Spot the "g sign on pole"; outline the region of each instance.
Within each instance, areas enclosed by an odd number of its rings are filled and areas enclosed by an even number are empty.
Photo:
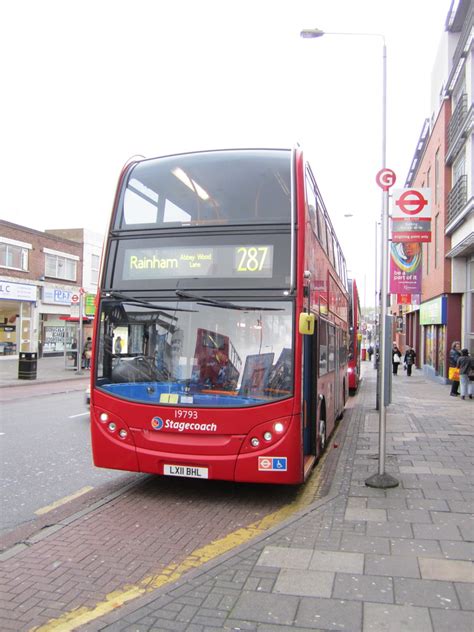
[[[411,188],[394,190],[392,200],[392,242],[411,242],[418,243],[431,241],[431,190],[428,188]]]

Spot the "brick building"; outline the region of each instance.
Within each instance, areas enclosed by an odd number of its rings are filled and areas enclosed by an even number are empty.
[[[61,355],[73,348],[79,337],[77,326],[78,318],[71,314],[71,302],[84,286],[87,292],[96,293],[101,244],[101,236],[87,237],[88,233],[82,229],[67,231],[56,230],[43,232],[19,225],[0,220],[0,355],[11,355],[20,352],[39,351],[40,355]],[[91,334],[91,319],[84,318],[84,337]],[[70,354],[76,363],[78,357]]]
[[[410,308],[405,316],[405,342],[415,347],[418,365],[429,375],[443,383],[447,380],[448,354],[453,341],[458,340],[474,354],[474,222],[473,183],[474,161],[473,122],[474,66],[473,61],[473,8],[471,0],[461,0],[456,6],[452,5],[447,17],[443,36],[432,74],[433,114],[424,124],[405,187],[428,187],[431,191],[432,219],[432,241],[422,246],[422,293],[420,306]]]

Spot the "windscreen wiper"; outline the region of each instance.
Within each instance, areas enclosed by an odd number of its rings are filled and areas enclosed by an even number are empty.
[[[233,303],[225,301],[221,301],[205,297],[179,290],[175,290],[176,295],[182,298],[186,298],[194,300],[200,305],[211,305],[219,308],[243,311],[283,311],[283,308],[263,307],[247,306],[237,305]]]
[[[154,304],[149,301],[142,299],[131,298],[121,293],[112,291],[105,294],[107,298],[112,298],[120,300],[124,303],[134,305],[155,309],[159,311],[169,311],[174,313],[175,311],[182,312],[196,312],[199,310],[188,309],[171,306],[166,306],[158,305]]]

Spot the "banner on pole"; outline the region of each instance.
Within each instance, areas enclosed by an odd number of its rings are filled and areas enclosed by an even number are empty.
[[[421,244],[409,242],[407,243],[391,243],[390,250],[390,284],[389,292],[392,294],[421,294],[421,288],[422,273],[421,264]]]

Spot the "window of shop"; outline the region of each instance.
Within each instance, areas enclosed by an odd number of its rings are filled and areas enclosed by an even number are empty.
[[[50,325],[44,326],[43,351],[44,354],[52,354],[64,351],[64,346],[65,330],[64,326]]]
[[[437,368],[438,374],[442,376],[446,376],[445,363],[445,356],[446,352],[445,343],[446,331],[446,327],[440,325],[437,329],[437,337],[438,357]]]
[[[33,247],[29,244],[5,238],[0,238],[0,267],[24,271],[28,271],[28,251]]]
[[[467,299],[468,311],[467,320],[468,324],[469,340],[469,344],[468,344],[471,355],[474,355],[474,257],[471,257],[468,268],[468,283],[469,289]]]
[[[433,366],[433,326],[425,326],[424,329],[424,363],[430,366]]]
[[[70,255],[58,253],[44,249],[45,255],[45,276],[52,278],[64,279],[71,281],[76,281],[77,275],[77,263],[78,257]]]

